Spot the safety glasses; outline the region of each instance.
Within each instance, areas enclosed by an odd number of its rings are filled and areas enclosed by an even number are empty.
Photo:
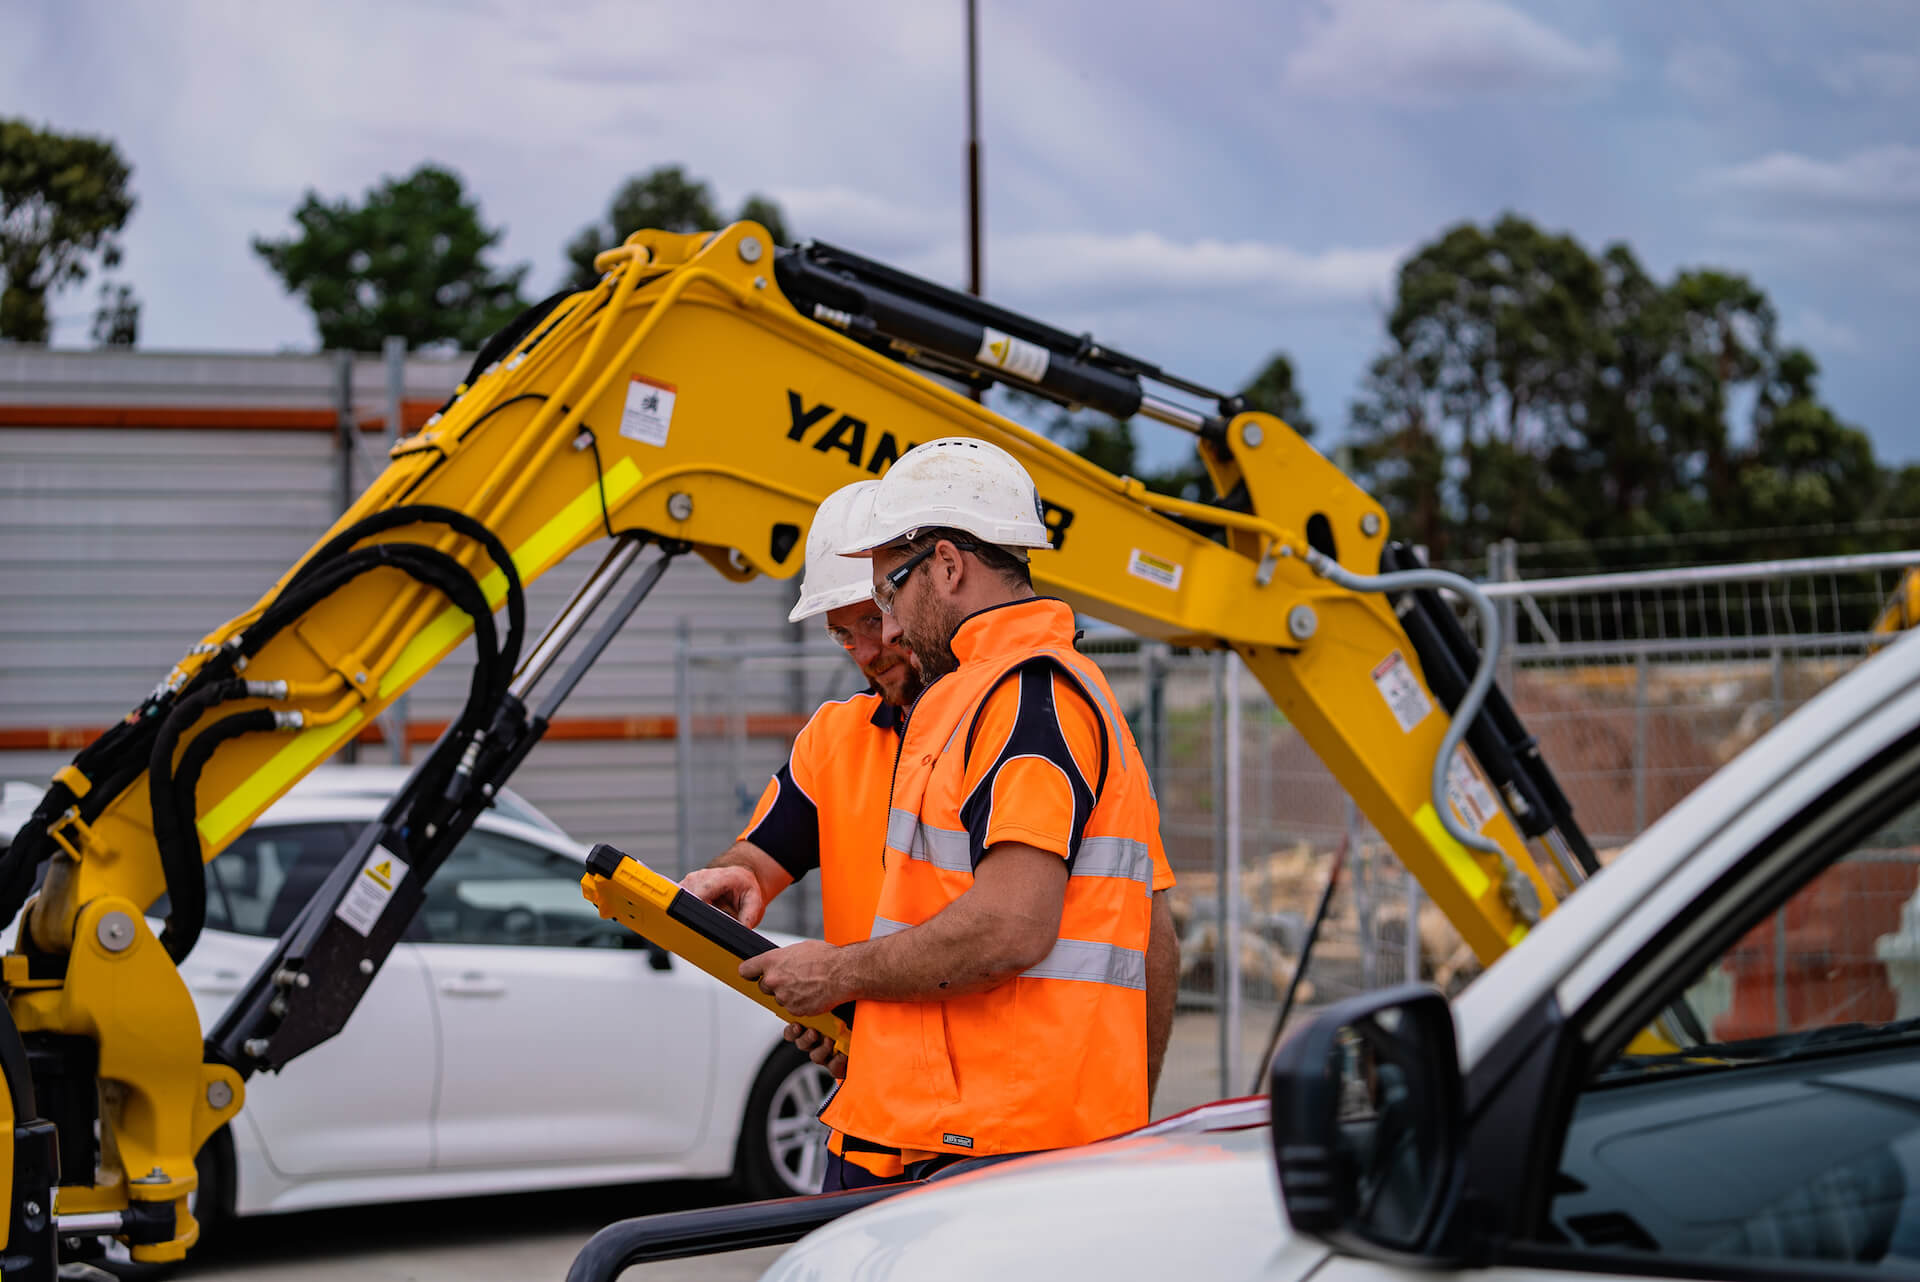
[[[851,628],[828,624],[826,630],[831,639],[846,649],[852,650],[857,640],[880,640],[883,627],[883,618],[878,612],[865,615],[855,621]]]
[[[874,587],[873,596],[875,602],[883,613],[891,615],[896,596],[916,568],[932,554],[941,542],[948,542],[959,552],[975,552],[979,550],[978,545],[957,539],[937,539],[934,543],[910,557],[899,566],[886,573]]]

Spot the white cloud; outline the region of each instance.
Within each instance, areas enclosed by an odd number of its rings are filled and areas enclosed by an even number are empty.
[[[1722,102],[1734,98],[1740,91],[1741,71],[1738,59],[1723,46],[1692,44],[1679,47],[1667,58],[1664,75],[1669,84],[1692,97],[1711,102]]]
[[[1900,207],[1920,204],[1920,148],[1897,144],[1862,149],[1839,160],[1827,161],[1792,152],[1773,152],[1752,161],[1709,172],[1705,181],[1710,188],[1741,195],[1866,208]]]
[[[1821,72],[1822,81],[1834,92],[1848,96],[1894,98],[1912,96],[1920,91],[1920,55],[1889,51],[1869,51],[1828,63]]]
[[[1296,91],[1332,98],[1424,103],[1500,94],[1556,93],[1583,89],[1614,76],[1621,60],[1610,44],[1581,45],[1531,17],[1494,0],[1343,0],[1333,5],[1286,64],[1285,82]]]

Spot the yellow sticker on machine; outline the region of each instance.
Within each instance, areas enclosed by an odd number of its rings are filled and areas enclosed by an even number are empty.
[[[1492,879],[1480,866],[1473,854],[1445,829],[1433,805],[1429,802],[1421,805],[1413,817],[1415,825],[1442,858],[1454,880],[1463,888],[1471,899],[1479,899],[1492,884]]]

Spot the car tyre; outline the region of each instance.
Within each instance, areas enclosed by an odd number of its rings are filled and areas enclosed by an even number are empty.
[[[827,1156],[825,1146],[827,1129],[816,1117],[834,1083],[829,1072],[792,1046],[783,1042],[763,1065],[750,1091],[741,1130],[734,1171],[735,1185],[754,1199],[781,1198],[820,1191]]]

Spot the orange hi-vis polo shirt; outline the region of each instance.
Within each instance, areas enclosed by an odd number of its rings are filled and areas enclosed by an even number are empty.
[[[871,690],[820,706],[795,738],[788,760],[769,781],[740,839],[753,843],[797,881],[812,869],[819,869],[825,941],[840,946],[868,938],[879,894],[890,782],[904,718],[899,709]]]
[[[1172,884],[1160,843],[1158,812],[1138,749],[1097,666],[1072,649],[1074,614],[1063,602],[1035,598],[976,613],[961,623],[951,643],[961,667],[930,685],[911,712],[892,786],[884,878],[872,932],[875,938],[923,923],[968,891],[976,865],[996,843],[1020,841],[1065,859],[1069,872],[1058,941],[1044,961],[989,991],[926,1002],[862,1001],[857,1006],[847,1078],[822,1113],[850,1161],[894,1152],[906,1163],[930,1154],[1018,1152],[1085,1143],[1147,1122],[1145,980],[1152,891]]]

